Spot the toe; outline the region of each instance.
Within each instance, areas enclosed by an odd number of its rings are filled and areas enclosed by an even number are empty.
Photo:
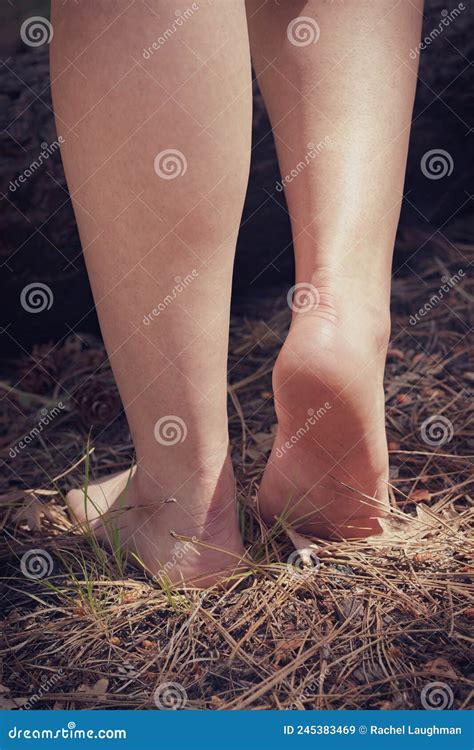
[[[85,520],[84,494],[83,490],[74,489],[69,491],[66,495],[66,503],[68,508],[70,512],[73,517],[73,520],[81,522]]]

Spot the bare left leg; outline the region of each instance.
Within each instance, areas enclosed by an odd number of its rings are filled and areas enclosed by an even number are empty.
[[[137,457],[136,472],[102,479],[87,488],[87,504],[82,490],[71,491],[67,500],[78,518],[87,517],[96,535],[109,538],[112,525],[119,527],[121,547],[133,551],[153,574],[206,586],[234,568],[243,552],[236,514],[234,477],[228,450],[227,399],[227,357],[231,284],[235,246],[247,183],[251,132],[251,76],[247,26],[243,0],[229,0],[219,14],[210,0],[202,0],[194,13],[176,26],[175,8],[166,0],[154,0],[150,3],[98,0],[87,11],[83,4],[53,2],[54,35],[51,52],[54,103],[60,124],[68,123],[62,153],[104,339],[130,426]],[[141,48],[159,39],[168,25],[176,32],[144,56]],[[174,535],[195,539],[182,555]]]

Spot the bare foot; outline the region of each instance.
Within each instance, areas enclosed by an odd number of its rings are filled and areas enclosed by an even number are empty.
[[[387,504],[388,456],[385,432],[383,376],[388,339],[387,326],[381,323],[384,307],[367,310],[367,299],[359,305],[353,296],[336,303],[337,296],[325,287],[321,289],[318,309],[311,312],[295,313],[290,331],[275,366],[273,380],[278,428],[271,455],[265,471],[259,495],[260,512],[267,522],[272,525],[277,517],[283,517],[298,530],[325,538],[335,539],[360,538],[382,532],[377,518],[384,513]]]
[[[140,484],[136,468],[106,478],[102,481],[89,484],[86,497],[85,489],[69,491],[66,500],[75,520],[88,526],[97,538],[107,543],[112,550],[118,547],[127,553],[129,561],[139,563],[160,582],[183,583],[201,588],[207,587],[232,574],[245,554],[239,531],[235,503],[235,487],[231,461],[227,458],[220,474],[195,475],[172,497],[160,496],[158,490],[153,497],[148,485],[145,492]]]

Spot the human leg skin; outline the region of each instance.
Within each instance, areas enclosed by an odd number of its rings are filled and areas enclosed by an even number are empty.
[[[248,176],[251,129],[251,79],[248,35],[243,0],[228,0],[219,11],[206,0],[179,18],[172,3],[160,0],[151,3],[97,0],[86,13],[83,4],[52,2],[54,36],[51,51],[52,89],[64,164],[104,340],[129,423],[138,462],[133,470],[88,486],[86,503],[83,489],[69,492],[68,501],[79,521],[87,519],[98,536],[109,538],[111,526],[118,527],[122,546],[135,554],[153,575],[208,586],[236,565],[244,552],[236,518],[234,478],[228,450],[226,377],[231,283],[234,252]],[[176,540],[188,540],[184,555]]]
[[[422,3],[361,0],[344,2],[247,0],[252,58],[271,120],[292,228],[296,266],[296,283],[291,327],[274,369],[273,384],[279,431],[262,481],[259,498],[261,512],[270,524],[281,514],[301,530],[329,538],[358,538],[382,531],[378,519],[387,506],[388,457],[385,432],[383,377],[390,328],[389,311],[391,263],[395,234],[399,216],[418,63],[409,54],[420,38]]]

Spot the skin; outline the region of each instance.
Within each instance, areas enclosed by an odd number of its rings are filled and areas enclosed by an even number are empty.
[[[87,499],[81,489],[67,496],[76,518],[90,523],[98,537],[109,538],[111,521],[119,529],[121,545],[135,553],[154,576],[161,577],[164,563],[175,558],[176,537],[193,541],[165,574],[173,581],[208,586],[235,568],[244,553],[236,522],[233,471],[228,455],[226,371],[232,265],[249,168],[251,128],[251,79],[249,45],[273,127],[282,177],[304,158],[308,142],[326,145],[285,188],[294,239],[297,283],[317,288],[317,306],[295,315],[273,375],[278,431],[259,497],[261,513],[271,524],[282,513],[301,530],[335,538],[367,535],[379,531],[377,518],[386,503],[387,453],[385,437],[382,382],[389,327],[390,264],[401,199],[417,67],[408,52],[419,40],[422,3],[292,1],[226,0],[218,6],[207,0],[148,57],[142,54],[177,18],[167,0],[150,3],[98,0],[91,15],[75,4],[54,0],[52,14],[54,34],[51,50],[52,86],[58,132],[63,136],[62,155],[105,344],[127,415],[138,459],[134,471],[88,486]],[[316,19],[321,33],[316,43],[299,47],[288,40],[287,26],[300,15]],[[183,153],[187,169],[175,179],[165,179],[154,170],[155,156],[169,148]],[[158,420],[178,416],[183,441],[165,444],[154,437]],[[280,458],[278,451],[305,423],[309,409],[317,410],[327,401],[331,408]],[[173,292],[177,279],[191,274],[194,280],[157,314],[151,312]]]
[[[251,69],[244,3],[229,0],[218,14],[211,2],[199,2],[199,9],[145,60],[142,53],[176,21],[175,6],[160,0],[151,3],[97,0],[92,14],[84,12],[83,4],[55,2],[51,10],[54,33],[51,49],[52,88],[58,131],[64,138],[62,156],[103,336],[132,434],[138,467],[127,487],[128,472],[114,480],[114,485],[99,482],[89,488],[89,520],[100,537],[108,534],[94,508],[110,512],[120,530],[122,545],[133,550],[155,576],[172,556],[177,536],[199,539],[168,574],[174,582],[185,578],[207,586],[244,554],[236,520],[233,470],[228,456],[227,393],[226,379],[231,282],[235,248],[249,171],[251,128]],[[154,171],[155,156],[166,149],[177,149],[183,153],[188,167],[181,176],[165,180]],[[154,437],[156,421],[166,416],[178,417],[186,425],[186,439],[173,445],[159,443]],[[142,320],[172,293],[178,276],[182,279],[195,272],[192,282],[145,325]],[[78,489],[67,498],[77,517],[84,520],[84,493]],[[210,543],[224,552],[207,549]]]
[[[273,378],[278,427],[275,443],[261,486],[260,511],[269,522],[282,513],[301,530],[329,538],[355,538],[382,531],[377,520],[387,504],[388,459],[385,432],[383,374],[390,328],[389,305],[392,253],[400,209],[418,64],[408,55],[420,36],[422,3],[306,0],[276,3],[248,0],[247,5],[253,62],[272,124],[282,176],[289,175],[308,150],[307,143],[324,144],[296,177],[284,185],[292,227],[296,266],[296,282],[313,295],[308,310],[294,312],[290,331],[277,361]],[[288,40],[289,23],[301,15],[317,22],[320,36],[315,43],[299,47]],[[325,403],[330,405],[315,423],[307,424],[309,408],[317,412]],[[281,448],[297,434],[302,435],[284,453]]]

